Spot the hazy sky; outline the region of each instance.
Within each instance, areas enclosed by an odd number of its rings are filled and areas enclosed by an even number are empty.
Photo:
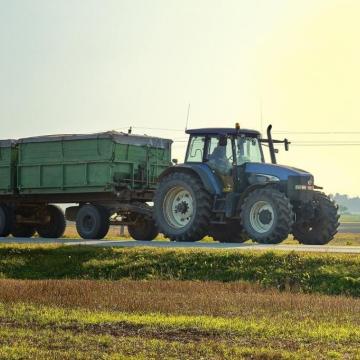
[[[1,138],[12,138],[51,133],[90,132],[135,127],[134,132],[175,138],[173,157],[183,158],[185,142],[184,130],[188,103],[191,107],[189,127],[233,126],[238,120],[242,127],[261,129],[261,107],[263,128],[271,122],[275,131],[288,131],[287,135],[294,143],[289,153],[280,152],[279,162],[306,169],[314,173],[317,185],[324,185],[326,191],[360,195],[360,146],[299,146],[299,142],[308,141],[324,143],[341,142],[360,142],[360,21],[360,1],[356,0],[216,0],[0,0],[0,106]],[[347,134],[328,135],[324,134],[305,135],[292,132],[351,132]],[[177,131],[142,129],[140,127],[181,129]]]

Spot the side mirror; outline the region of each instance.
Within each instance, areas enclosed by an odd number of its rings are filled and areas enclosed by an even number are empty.
[[[172,163],[175,165],[179,164],[178,163],[178,159],[174,158],[173,160],[172,158]]]

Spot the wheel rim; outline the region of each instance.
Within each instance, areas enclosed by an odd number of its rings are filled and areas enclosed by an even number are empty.
[[[94,223],[94,218],[90,215],[85,215],[82,222],[83,229],[87,232],[91,232],[93,230],[95,222]]]
[[[165,218],[169,225],[176,229],[182,228],[188,225],[192,218],[194,211],[193,197],[189,191],[179,185],[173,188],[166,194],[163,205],[164,213]]]
[[[250,223],[252,227],[256,232],[261,233],[265,233],[269,231],[272,227],[274,223],[274,210],[272,206],[269,202],[265,201],[259,201],[254,203],[250,211]]]

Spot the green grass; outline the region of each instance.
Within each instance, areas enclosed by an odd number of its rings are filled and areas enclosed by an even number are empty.
[[[360,296],[360,259],[359,255],[301,253],[234,251],[221,250],[189,249],[120,248],[113,248],[46,246],[30,246],[15,245],[11,246],[0,246],[0,278],[27,279],[106,279],[113,280],[125,278],[134,279],[159,279],[229,281],[244,281],[258,283],[265,287],[275,287],[279,289],[330,294],[344,294],[354,296]]]
[[[159,313],[135,314],[77,309],[69,309],[21,304],[5,305],[0,303],[0,358],[67,358],[160,359],[192,359],[196,358],[211,359],[239,359],[243,358],[262,359],[298,359],[359,358],[360,329],[356,323],[348,322],[341,324],[334,322],[330,319],[314,323],[309,317],[299,321],[292,321],[291,314],[286,314],[282,321],[268,317],[249,316],[245,318],[202,316],[166,315]]]

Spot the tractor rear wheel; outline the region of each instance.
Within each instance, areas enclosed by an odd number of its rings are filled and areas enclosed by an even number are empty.
[[[272,188],[261,188],[253,191],[245,198],[241,208],[241,220],[243,228],[251,239],[263,244],[274,244],[279,243],[285,239],[291,231],[294,219],[294,215],[290,201],[285,195],[276,189]]]
[[[300,243],[310,245],[322,245],[326,244],[333,239],[337,231],[339,224],[339,219],[338,208],[333,201],[323,193],[317,192],[314,195],[314,199],[315,213],[313,218],[308,220],[298,219],[294,225],[292,232],[294,236]]]
[[[249,238],[243,229],[239,221],[232,221],[227,224],[223,225],[214,225],[211,230],[210,235],[213,239],[222,243],[242,243],[248,240]]]
[[[211,196],[205,189],[200,179],[195,176],[185,173],[179,172],[175,172],[165,177],[161,180],[155,193],[154,202],[154,212],[156,225],[160,231],[167,237],[174,241],[196,241],[200,240],[208,233],[211,214],[212,200]]]
[[[80,207],[76,217],[76,227],[79,234],[83,239],[101,239],[106,236],[109,229],[110,223],[109,215],[108,210],[101,206],[96,206],[91,204],[87,204]]]
[[[49,222],[37,226],[37,231],[40,237],[47,238],[60,238],[64,234],[66,227],[66,222],[64,214],[61,208],[57,206],[53,205],[47,205],[45,208],[45,213],[48,218],[49,216]]]
[[[128,231],[131,237],[136,240],[150,241],[156,238],[159,233],[159,232],[155,224],[153,219],[148,216],[141,214],[140,213],[137,217],[136,223],[132,225],[128,225]]]

